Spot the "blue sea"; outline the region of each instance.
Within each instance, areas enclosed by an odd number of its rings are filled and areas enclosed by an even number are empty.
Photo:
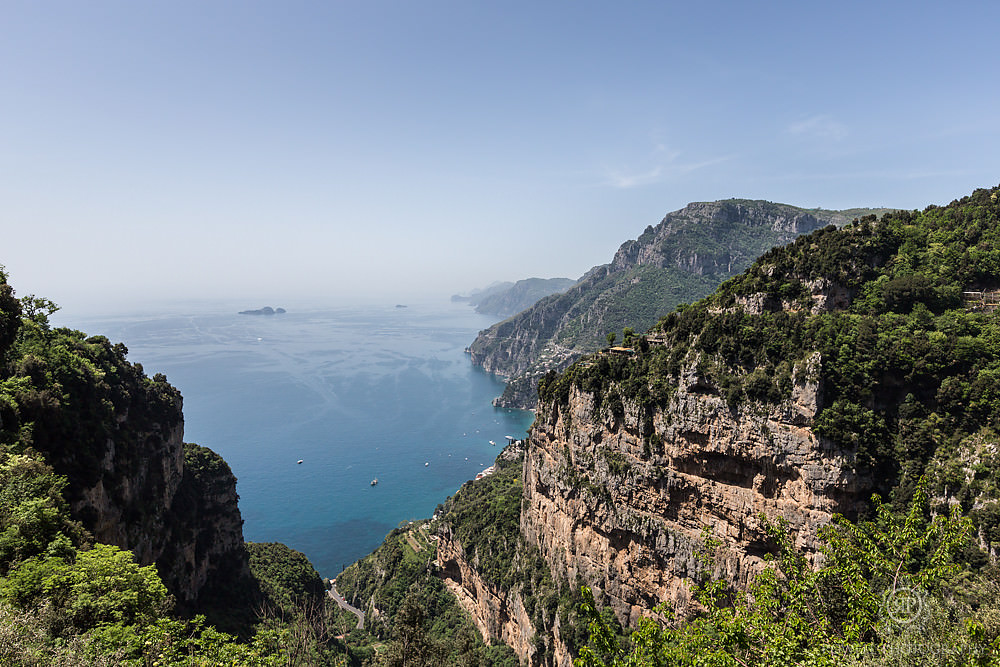
[[[246,541],[280,541],[307,554],[322,576],[331,577],[378,546],[387,533],[405,520],[429,517],[445,499],[494,460],[508,437],[523,438],[534,416],[529,412],[493,408],[490,401],[504,389],[501,381],[473,367],[464,349],[494,319],[476,314],[468,305],[444,301],[437,303],[295,310],[272,316],[238,315],[238,310],[260,305],[208,308],[108,317],[56,318],[55,323],[126,343],[130,361],[141,363],[148,376],[161,371],[184,397],[185,440],[209,447],[225,457],[237,478]]]

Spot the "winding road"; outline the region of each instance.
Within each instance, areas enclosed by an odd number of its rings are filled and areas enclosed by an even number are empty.
[[[340,607],[352,613],[358,617],[358,623],[356,627],[360,630],[364,628],[365,613],[364,612],[349,604],[336,590],[335,581],[332,582],[330,590],[328,592],[329,597],[335,601],[338,605]]]

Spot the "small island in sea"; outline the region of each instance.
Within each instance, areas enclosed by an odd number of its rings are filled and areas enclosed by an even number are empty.
[[[273,308],[269,306],[264,306],[266,307],[254,310],[239,311],[238,314],[245,315],[269,315],[282,314],[287,313],[285,309],[280,307],[278,308]]]

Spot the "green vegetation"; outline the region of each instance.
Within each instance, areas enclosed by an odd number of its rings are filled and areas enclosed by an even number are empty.
[[[112,501],[124,504],[123,526],[136,541],[161,527],[164,478],[141,476],[149,450],[127,444],[142,442],[153,450],[163,444],[156,438],[180,425],[180,395],[161,374],[149,379],[140,365],[126,362],[127,349],[103,337],[50,326],[48,318],[57,308],[48,300],[29,296],[18,300],[0,269],[0,663],[15,665],[312,665],[359,664],[332,635],[331,616],[318,576],[302,555],[278,545],[254,545],[253,568],[259,580],[238,577],[245,561],[239,553],[232,557],[233,580],[209,581],[198,603],[242,632],[240,638],[220,631],[195,610],[178,606],[154,565],[139,565],[130,551],[96,541],[83,525],[92,517],[71,515],[69,502],[99,481]],[[184,446],[185,469],[170,511],[187,518],[172,527],[203,550],[214,534],[203,530],[216,516],[215,498],[228,498],[235,481],[227,464],[209,449],[190,444]],[[115,472],[125,480],[110,477],[102,457],[110,437],[122,445],[116,451]],[[131,483],[138,489],[130,504],[115,494]],[[259,586],[268,597],[257,598]],[[226,590],[235,581],[240,589]]]
[[[521,463],[523,456],[513,461],[498,459],[495,473],[480,480],[467,483],[451,498],[445,503],[443,516],[441,522],[462,545],[469,560],[476,562],[478,572],[485,579],[503,589],[508,588],[512,582],[513,573],[511,569],[521,542],[519,526],[522,492]]]
[[[435,572],[436,550],[431,541],[419,536],[427,527],[425,522],[406,522],[387,536],[382,545],[371,554],[351,565],[337,577],[337,589],[351,603],[366,612],[365,629],[352,631],[346,639],[352,654],[373,659],[377,656],[381,665],[426,665],[461,664],[488,667],[514,667],[517,662],[512,650],[504,645],[486,646],[469,618]]]
[[[462,547],[467,561],[475,564],[476,571],[486,582],[512,599],[516,596],[520,598],[536,632],[535,640],[536,660],[550,658],[555,644],[554,631],[558,623],[562,640],[573,650],[582,644],[585,637],[585,624],[579,620],[579,586],[554,579],[548,565],[535,548],[529,547],[520,533],[520,520],[522,489],[523,454],[510,458],[505,451],[497,460],[495,473],[480,480],[467,483],[444,504],[440,524]]]
[[[338,591],[366,612],[366,634],[353,633],[347,638],[353,652],[384,655],[391,665],[406,645],[419,656],[418,664],[517,665],[516,655],[505,645],[484,646],[474,626],[441,579],[445,575],[434,562],[437,557],[435,540],[428,540],[425,550],[418,536],[433,533],[461,545],[465,559],[498,595],[520,599],[536,632],[533,638],[536,663],[545,664],[554,657],[555,628],[572,652],[583,646],[587,638],[586,623],[580,614],[580,585],[553,579],[549,567],[536,549],[529,548],[519,533],[523,454],[514,457],[508,449],[497,459],[495,474],[467,484],[438,508],[434,522],[402,523],[374,553],[350,566],[337,579]]]
[[[659,225],[648,227],[637,240],[623,243],[610,264],[594,268],[567,292],[544,298],[525,311],[482,332],[470,347],[474,362],[512,379],[499,404],[508,407],[534,407],[536,397],[531,390],[548,370],[564,370],[573,359],[601,348],[609,332],[628,327],[644,332],[679,304],[705,297],[723,281],[746,268],[760,254],[799,235],[827,224],[844,225],[857,216],[881,211],[862,209],[845,212],[802,209],[770,202],[735,199],[716,202],[696,203],[667,215]]]
[[[580,361],[563,374],[549,373],[539,384],[543,420],[552,407],[566,404],[573,389],[591,394],[608,418],[615,418],[619,399],[639,410],[648,457],[661,446],[651,416],[669,405],[678,389],[720,396],[734,413],[750,413],[791,400],[796,389],[817,382],[819,404],[812,431],[855,457],[856,470],[888,501],[860,510],[857,525],[841,520],[825,533],[828,558],[818,572],[802,568],[779,530],[773,534],[784,557],[775,571],[760,576],[747,595],[716,596],[720,584],[700,590],[706,613],[691,624],[643,623],[630,649],[619,650],[612,632],[598,632],[607,664],[904,664],[908,644],[922,638],[956,650],[914,664],[996,664],[999,612],[992,556],[1000,546],[1000,461],[995,450],[1000,428],[1000,316],[980,300],[963,303],[962,292],[1000,289],[1000,189],[981,190],[948,206],[865,217],[842,229],[829,226],[765,254],[753,266],[698,303],[678,307],[637,342],[631,355],[602,354]],[[889,632],[877,627],[872,590],[885,590],[886,563],[898,565],[926,591],[927,625]],[[585,664],[602,664],[600,651],[586,657]],[[945,552],[932,547],[938,538],[949,545]],[[952,566],[947,576],[935,568],[947,562]]]
[[[767,253],[744,273],[724,283],[714,295],[692,305],[681,306],[660,321],[633,357],[602,356],[578,363],[561,376],[552,373],[539,383],[543,402],[566,403],[571,385],[594,394],[599,404],[615,390],[647,412],[666,405],[682,380],[693,390],[722,395],[734,411],[790,399],[794,386],[819,379],[823,398],[814,427],[818,434],[856,452],[860,472],[870,472],[898,509],[910,499],[917,479],[927,471],[937,496],[961,503],[994,549],[998,514],[994,497],[982,495],[1000,487],[997,468],[988,465],[994,455],[982,443],[995,441],[1000,428],[1000,321],[994,313],[965,309],[962,291],[1000,288],[1000,211],[995,190],[983,190],[945,207],[864,218],[842,229],[827,227]],[[809,370],[812,355],[818,355],[817,368]]]
[[[841,517],[822,531],[825,560],[819,568],[811,568],[802,554],[796,551],[785,524],[767,525],[779,555],[745,591],[736,591],[725,581],[710,579],[708,567],[694,589],[702,610],[695,618],[673,623],[670,609],[660,608],[657,617],[644,618],[627,640],[599,614],[589,589],[584,589],[583,609],[590,619],[589,644],[574,663],[579,667],[654,666],[658,667],[755,665],[763,667],[820,666],[983,666],[1000,664],[1000,592],[993,572],[973,572],[957,558],[973,532],[969,519],[960,517],[957,506],[951,513],[932,516],[923,484],[919,486],[906,513],[901,516],[875,500],[875,519],[854,524]],[[717,541],[706,535],[703,564],[710,565]]]
[[[281,543],[257,543],[249,542],[246,546],[249,557],[249,565],[254,578],[258,581],[268,605],[285,613],[292,613],[301,608],[323,608],[326,595],[326,588],[321,577],[303,553],[292,549]]]
[[[216,581],[210,617],[177,604],[155,566],[138,564],[131,552],[99,542],[69,510],[85,488],[107,479],[103,444],[179,427],[179,394],[160,374],[149,379],[121,345],[48,324],[56,305],[32,295],[18,300],[0,270],[0,662],[6,664],[515,665],[511,648],[485,645],[443,581],[434,537],[451,540],[490,587],[522,603],[533,626],[536,661],[552,661],[556,631],[582,665],[1000,665],[1000,592],[994,555],[1000,548],[1000,314],[963,303],[962,292],[1000,289],[1000,190],[981,190],[948,206],[865,217],[841,229],[829,225],[765,255],[706,299],[677,307],[643,336],[634,333],[670,299],[694,298],[647,265],[630,267],[615,299],[597,296],[564,318],[539,315],[540,331],[565,345],[621,341],[629,350],[608,350],[540,379],[541,421],[575,391],[589,393],[608,424],[636,415],[648,458],[663,450],[653,419],[682,391],[719,396],[736,415],[780,406],[812,383],[820,389],[813,429],[827,444],[854,455],[857,470],[883,498],[822,530],[823,560],[811,568],[782,523],[767,525],[776,558],[743,592],[708,576],[716,542],[706,534],[703,573],[694,584],[700,608],[693,618],[674,618],[666,607],[626,636],[605,604],[576,582],[560,581],[520,534],[522,460],[505,452],[492,476],[466,484],[440,507],[435,521],[401,524],[374,553],[349,567],[338,579],[338,590],[367,613],[364,629],[354,629],[355,617],[331,606],[316,572],[302,554],[278,544],[247,545],[251,578],[236,591]],[[746,233],[751,248],[770,243],[763,227],[747,233],[735,217],[722,216],[717,236],[685,228],[668,239],[652,228],[621,250],[623,261],[655,242],[666,258],[681,242],[704,263],[698,281],[721,280],[718,267],[735,263],[726,234]],[[230,493],[233,472],[212,450],[188,443],[174,509],[178,515],[199,516],[213,512],[209,499]],[[596,496],[603,492],[585,475],[587,465],[627,478],[631,459],[605,446],[562,480]],[[163,482],[151,479],[128,509],[130,531],[152,534]],[[143,452],[123,447],[116,453],[122,476],[141,469]],[[192,522],[176,528],[205,550],[207,537]],[[724,206],[727,216],[756,203],[733,200]],[[902,618],[901,600],[918,604],[918,613]],[[590,275],[589,284],[612,279],[610,270]],[[562,294],[543,301],[554,308]]]

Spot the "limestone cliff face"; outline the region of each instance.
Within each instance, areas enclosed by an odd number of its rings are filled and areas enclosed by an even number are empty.
[[[693,363],[667,408],[655,412],[652,426],[662,445],[651,450],[642,434],[639,408],[625,400],[624,416],[616,419],[607,407],[596,407],[595,397],[573,387],[567,405],[543,405],[530,436],[524,464],[524,501],[520,524],[525,539],[539,548],[553,570],[573,582],[579,578],[607,594],[620,621],[631,624],[665,599],[683,603],[689,596],[685,582],[698,572],[695,554],[702,543],[702,529],[707,525],[722,543],[718,574],[739,585],[760,568],[768,548],[759,517],[786,518],[801,547],[815,555],[816,532],[836,512],[850,514],[870,482],[855,475],[852,454],[817,437],[810,428],[823,389],[818,383],[818,353],[796,365],[792,398],[775,407],[747,404],[731,409],[721,397],[707,391]]]
[[[90,440],[86,447],[50,447],[48,452],[53,468],[70,479],[67,495],[74,516],[79,518],[97,541],[133,551],[140,565],[155,564],[168,588],[182,604],[195,604],[212,575],[225,573],[226,578],[248,572],[234,477],[223,460],[208,449],[184,444],[181,394],[159,377],[152,382],[142,376],[140,366],[134,378],[122,380],[121,402],[116,407],[114,417],[99,430],[105,437],[92,437],[92,430],[85,433]]]
[[[850,217],[833,211],[807,211],[793,206],[746,200],[727,200],[716,202],[696,202],[666,216],[657,227],[648,229],[639,239],[623,243],[610,264],[610,271],[622,271],[638,265],[672,266],[693,274],[727,276],[743,269],[759,254],[757,244],[748,244],[748,237],[757,237],[775,246],[828,224],[850,222]],[[710,237],[715,243],[699,242],[690,235],[699,233]],[[683,243],[673,242],[675,237],[682,237]],[[732,234],[736,229],[742,233]]]
[[[185,469],[177,492],[163,521],[170,534],[163,542],[163,552],[157,561],[166,580],[174,582],[185,603],[195,603],[206,590],[212,595],[219,595],[219,588],[249,578],[249,566],[244,544],[235,478],[226,462],[212,450],[193,444],[185,444]]]
[[[503,589],[483,578],[466,556],[462,546],[448,530],[438,533],[437,559],[441,569],[439,574],[460,605],[470,616],[486,642],[502,642],[512,647],[522,664],[533,665],[538,664],[535,644],[531,641],[536,632],[519,593]]]
[[[157,560],[163,550],[162,525],[157,516],[159,510],[170,507],[183,477],[183,425],[179,422],[158,424],[141,436],[142,452],[132,443],[108,436],[99,464],[101,473],[92,486],[71,489],[73,515],[79,516],[98,542],[116,545],[131,550],[142,564],[148,564]],[[126,422],[128,417],[123,415],[119,424]]]

